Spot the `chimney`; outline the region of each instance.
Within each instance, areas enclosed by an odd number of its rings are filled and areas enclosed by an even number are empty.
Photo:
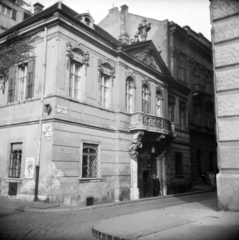
[[[34,6],[34,15],[40,12],[44,9],[44,6],[41,4],[37,2],[38,3],[36,3],[32,6]]]
[[[127,5],[123,5],[121,6],[120,19],[120,34],[119,39],[122,43],[129,44],[128,27],[127,28],[128,22],[128,7]]]

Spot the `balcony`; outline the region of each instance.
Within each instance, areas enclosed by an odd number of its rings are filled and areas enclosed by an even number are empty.
[[[173,134],[171,128],[171,122],[168,120],[164,118],[156,116],[154,116],[142,113],[143,112],[136,112],[131,115],[131,118],[130,131],[137,130],[145,130],[145,131],[161,133],[168,134]]]

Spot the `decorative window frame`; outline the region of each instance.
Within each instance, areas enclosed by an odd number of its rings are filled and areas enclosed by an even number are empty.
[[[109,77],[109,100],[109,107],[106,109],[110,109],[111,107],[112,89],[114,85],[115,73],[115,67],[113,66],[108,62],[101,60],[103,59],[98,59],[98,66],[97,66],[99,74],[98,76],[98,80],[99,84],[101,84],[101,80],[103,75],[105,75]]]
[[[80,145],[80,155],[79,170],[80,168],[79,175],[79,179],[78,177],[79,182],[98,182],[102,181],[101,172],[101,142],[97,141],[94,141],[82,139]],[[85,144],[93,144],[98,146],[98,165],[97,163],[98,169],[98,174],[96,178],[83,178],[82,176],[83,154],[83,145]]]
[[[71,43],[67,43],[66,46],[66,55],[68,59],[67,60],[67,69],[69,69],[70,65],[70,61],[73,60],[82,64],[83,65],[85,65],[85,70],[87,76],[87,68],[89,67],[90,55],[88,51],[84,51],[83,49],[78,46],[76,46],[72,47]]]
[[[106,75],[110,77],[112,81],[112,85],[114,83],[115,75],[115,67],[113,66],[108,62],[103,61],[102,59],[98,59],[98,63],[99,79],[100,82],[101,78],[101,74],[102,74]]]

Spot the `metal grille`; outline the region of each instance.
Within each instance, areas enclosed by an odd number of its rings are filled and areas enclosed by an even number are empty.
[[[85,178],[93,178],[97,177],[98,171],[98,145],[92,144],[85,144],[84,142],[83,147],[83,156],[82,173],[82,177]]]
[[[10,161],[9,172],[9,177],[16,178],[20,178],[21,171],[21,167],[22,149],[22,143],[15,143],[11,145]]]

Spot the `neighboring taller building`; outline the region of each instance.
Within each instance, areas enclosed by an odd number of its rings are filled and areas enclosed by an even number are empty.
[[[239,211],[239,1],[233,0],[211,0],[211,15],[212,33],[214,68],[215,73],[214,78],[215,85],[216,103],[217,135],[218,151],[219,161],[218,159],[219,173],[217,176],[217,188],[219,209],[231,211]]]
[[[107,31],[122,42],[129,45],[133,42],[137,42],[139,37],[137,31],[144,25],[150,23],[151,28],[148,32],[148,39],[152,40],[157,48],[175,80],[185,86],[189,87],[191,91],[188,97],[187,111],[190,137],[190,153],[185,158],[191,159],[192,176],[195,182],[201,181],[202,174],[210,171],[216,173],[217,167],[215,128],[214,99],[214,92],[211,43],[200,33],[196,33],[189,26],[181,27],[173,22],[167,20],[161,21],[133,14],[128,12],[128,6],[123,5],[120,10],[116,7],[109,10],[109,14],[99,23],[100,27]],[[169,95],[169,112],[170,120],[175,123],[176,129],[183,134],[184,130],[180,129],[179,123],[174,121],[177,114],[174,108],[174,100],[176,96]],[[175,154],[175,162],[177,157]]]
[[[0,34],[12,27],[23,21],[31,16],[31,7],[29,4],[22,0],[0,0]]]

